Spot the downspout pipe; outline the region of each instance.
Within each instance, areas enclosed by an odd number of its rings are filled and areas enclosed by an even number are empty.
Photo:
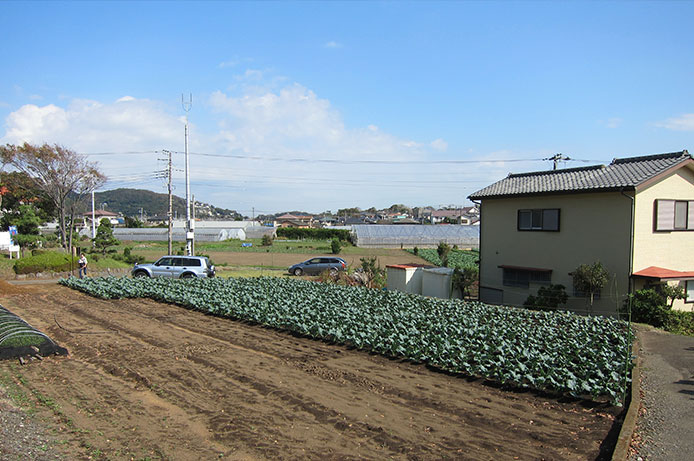
[[[633,272],[634,244],[635,208],[635,188],[634,191],[634,196],[629,195],[624,192],[625,188],[621,188],[620,191],[621,195],[631,200],[630,227],[630,237],[629,260],[628,289],[628,294],[632,294],[633,290],[633,283],[631,275]]]
[[[480,300],[480,295],[482,286],[481,282],[481,278],[482,270],[481,272],[482,264],[482,238],[483,232],[482,225],[483,227],[482,211],[482,207],[481,200],[478,202],[472,199],[469,200],[478,207],[480,212],[479,216],[480,222],[479,226],[480,226],[479,238],[478,249],[479,260],[478,267],[479,280],[478,287],[478,300]]]

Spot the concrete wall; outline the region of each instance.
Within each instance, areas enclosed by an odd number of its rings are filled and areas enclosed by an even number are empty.
[[[589,312],[587,298],[573,296],[573,281],[569,273],[582,264],[591,264],[599,260],[613,276],[609,286],[603,289],[601,298],[594,303],[593,312],[597,314],[614,314],[628,290],[629,276],[631,213],[632,201],[618,192],[570,194],[483,200],[482,205],[480,280],[480,295],[495,293],[495,300],[481,298],[486,302],[497,302],[500,293],[503,304],[520,305],[542,285],[531,283],[529,288],[503,286],[503,265],[538,268],[551,270],[551,284],[563,284],[570,297],[566,307],[579,312]],[[517,214],[519,209],[541,209],[560,208],[560,228],[559,232],[537,231],[518,231],[517,226]]]

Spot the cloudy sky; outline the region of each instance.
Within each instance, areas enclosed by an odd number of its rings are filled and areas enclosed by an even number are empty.
[[[608,162],[613,158],[694,149],[694,41],[691,34],[694,2],[343,2],[49,2],[1,2],[0,143],[57,143],[89,156],[110,179],[105,189],[128,187],[166,192],[165,182],[154,178],[164,167],[162,150],[174,151],[175,193],[184,197],[184,120],[189,117],[191,190],[196,199],[247,214],[299,210],[317,212],[355,206],[381,208],[400,202],[410,206],[467,204],[467,195],[510,173],[550,169],[551,162],[541,160],[559,152],[572,158],[563,168]],[[188,113],[182,108],[181,95],[193,101]]]

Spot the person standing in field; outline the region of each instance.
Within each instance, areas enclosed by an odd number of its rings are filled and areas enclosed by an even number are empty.
[[[78,268],[79,278],[81,278],[86,277],[87,273],[87,268],[88,262],[86,256],[82,253],[78,262],[79,270]]]

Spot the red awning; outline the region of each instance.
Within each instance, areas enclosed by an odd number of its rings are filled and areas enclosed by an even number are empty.
[[[662,268],[654,266],[650,266],[650,267],[634,273],[631,275],[638,277],[652,278],[661,280],[666,279],[674,279],[678,280],[689,279],[694,279],[694,271],[680,271]]]

